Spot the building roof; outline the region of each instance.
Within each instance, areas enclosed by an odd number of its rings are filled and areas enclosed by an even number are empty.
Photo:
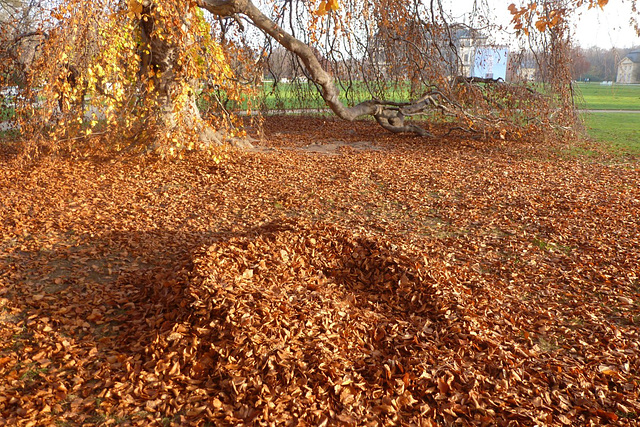
[[[640,50],[635,50],[630,52],[625,56],[628,58],[633,62],[636,63],[640,63]]]

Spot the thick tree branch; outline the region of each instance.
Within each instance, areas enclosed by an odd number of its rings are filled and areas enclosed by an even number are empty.
[[[204,9],[216,15],[223,16],[229,16],[240,13],[244,15],[258,28],[273,38],[285,48],[298,56],[307,69],[313,81],[320,86],[322,96],[329,107],[339,118],[350,121],[362,116],[373,116],[382,127],[394,133],[411,132],[423,136],[430,135],[424,129],[412,124],[405,124],[405,117],[418,114],[437,104],[426,102],[424,98],[415,103],[403,105],[394,105],[376,100],[369,100],[351,107],[344,105],[339,98],[339,92],[331,75],[325,71],[311,48],[288,33],[276,23],[265,15],[249,0],[198,0],[198,5]]]
[[[215,15],[222,16],[232,16],[240,11],[236,4],[241,2],[234,0],[197,0],[197,5]]]

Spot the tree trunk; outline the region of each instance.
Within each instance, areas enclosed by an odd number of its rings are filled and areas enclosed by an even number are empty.
[[[140,52],[141,62],[139,79],[143,83],[149,75],[153,85],[153,91],[148,95],[159,110],[160,125],[169,131],[185,129],[198,136],[199,142],[205,145],[220,145],[224,143],[230,143],[241,148],[248,148],[252,146],[248,141],[228,137],[224,129],[214,130],[202,117],[197,104],[197,81],[184,82],[179,74],[178,53],[178,46],[169,40],[158,37],[156,31],[157,25],[161,25],[154,16],[153,9],[156,5],[151,1],[144,1],[140,24],[142,42]],[[192,19],[192,14],[186,6],[182,20],[187,22]]]

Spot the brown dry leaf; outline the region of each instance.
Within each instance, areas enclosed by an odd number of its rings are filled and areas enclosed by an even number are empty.
[[[639,284],[640,272],[640,170],[636,162],[621,164],[597,157],[587,161],[558,155],[557,147],[530,140],[468,141],[451,135],[427,142],[397,135],[371,134],[366,123],[345,124],[322,118],[275,118],[265,120],[265,141],[275,152],[235,154],[229,162],[214,165],[198,154],[173,164],[142,158],[72,160],[47,157],[28,167],[5,160],[0,174],[0,417],[6,425],[76,425],[123,420],[131,425],[203,425],[284,424],[315,425],[473,424],[488,425],[634,425],[640,412]],[[347,144],[370,140],[380,150],[345,150],[332,157],[297,150],[330,134],[344,135]]]

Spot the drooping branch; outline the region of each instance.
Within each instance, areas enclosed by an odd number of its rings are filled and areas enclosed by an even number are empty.
[[[424,136],[430,134],[417,125],[405,123],[405,118],[409,116],[419,114],[438,105],[432,96],[424,97],[414,103],[400,104],[394,104],[377,100],[369,100],[350,107],[342,103],[339,98],[339,91],[332,77],[322,66],[311,47],[297,39],[264,14],[249,0],[199,0],[198,5],[204,9],[218,16],[232,16],[238,14],[245,15],[252,24],[281,44],[284,48],[297,55],[305,66],[312,79],[321,89],[321,95],[331,110],[340,118],[348,121],[352,121],[363,116],[373,116],[382,127],[394,133],[409,132]]]
[[[337,117],[349,121],[365,116],[371,116],[385,129],[394,133],[414,133],[421,136],[430,136],[427,130],[405,119],[435,110],[457,119],[467,131],[494,134],[498,132],[501,138],[511,129],[523,130],[548,126],[554,127],[556,107],[550,102],[539,102],[539,96],[525,93],[526,87],[502,82],[491,82],[487,79],[451,80],[446,77],[446,70],[441,70],[435,79],[441,86],[433,86],[419,98],[405,103],[399,103],[373,98],[349,107],[339,99],[340,93],[334,77],[325,69],[317,55],[317,51],[288,32],[267,16],[250,0],[196,0],[198,6],[220,17],[243,17],[290,52],[297,56],[306,69],[306,73],[319,89],[326,104]],[[447,35],[444,40],[453,46],[454,37],[449,26],[443,23]],[[438,50],[438,44],[432,34],[424,42],[433,44]],[[447,85],[453,91],[440,90]],[[404,59],[401,53],[398,58]]]

